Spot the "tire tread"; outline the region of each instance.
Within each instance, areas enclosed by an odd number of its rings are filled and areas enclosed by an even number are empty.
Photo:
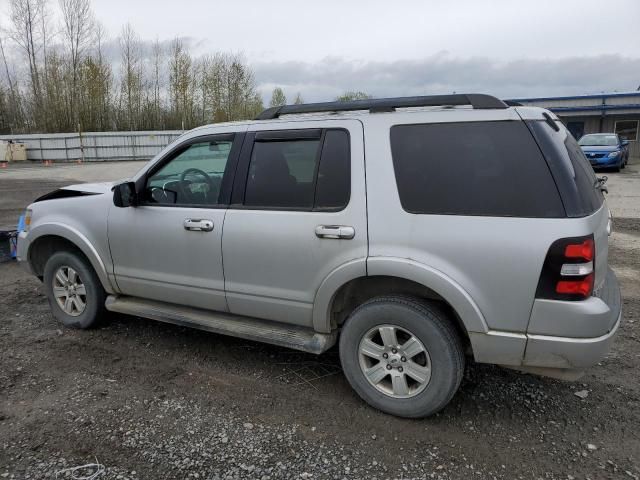
[[[443,336],[446,342],[452,347],[449,358],[455,375],[453,383],[454,386],[440,402],[430,408],[428,414],[436,413],[449,403],[457,391],[464,377],[465,357],[459,333],[449,318],[449,314],[434,301],[430,301],[406,295],[384,295],[367,300],[357,307],[351,312],[350,317],[371,306],[385,304],[393,304],[408,308],[425,317],[434,325]],[[414,415],[404,415],[413,418],[425,416],[422,412]]]

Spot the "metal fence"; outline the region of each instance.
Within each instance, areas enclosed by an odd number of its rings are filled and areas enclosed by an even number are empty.
[[[149,160],[184,132],[180,131],[138,131],[136,132],[89,132],[80,134],[76,133],[11,135],[0,136],[0,140],[10,140],[26,144],[27,148],[27,160],[36,161],[108,161],[131,160]]]

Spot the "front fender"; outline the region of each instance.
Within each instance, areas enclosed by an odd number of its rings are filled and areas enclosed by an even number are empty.
[[[21,232],[18,243],[18,254],[19,260],[30,263],[29,248],[39,238],[46,236],[57,236],[69,241],[82,251],[89,261],[100,280],[105,290],[110,294],[116,293],[110,281],[105,264],[95,247],[91,243],[86,236],[76,229],[68,225],[54,222],[41,223],[34,227],[27,233]]]

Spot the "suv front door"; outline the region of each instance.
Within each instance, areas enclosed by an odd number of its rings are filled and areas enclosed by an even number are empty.
[[[220,134],[192,137],[180,143],[135,182],[140,202],[137,207],[123,208],[112,207],[109,216],[109,241],[114,267],[115,280],[122,294],[219,311],[228,311],[225,299],[221,244],[223,223],[230,196],[234,170],[244,134],[230,132]]]
[[[349,262],[358,266],[361,275],[366,275],[367,237],[363,134],[362,123],[354,120],[331,120],[263,123],[250,126],[246,135],[234,183],[232,201],[226,216],[222,244],[224,259],[227,302],[232,313],[312,327],[314,298],[323,280]]]

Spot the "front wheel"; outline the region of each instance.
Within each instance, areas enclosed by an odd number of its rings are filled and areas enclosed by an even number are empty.
[[[46,263],[44,271],[43,280],[46,294],[54,317],[68,327],[84,329],[95,327],[106,312],[105,306],[106,294],[94,270],[83,257],[75,253],[64,251],[53,254]]]
[[[459,336],[444,310],[435,303],[409,297],[395,296],[373,298],[355,309],[346,321],[342,329],[340,341],[340,356],[345,376],[359,396],[375,408],[394,415],[411,418],[425,417],[437,412],[449,402],[457,390],[463,377],[465,360]]]

